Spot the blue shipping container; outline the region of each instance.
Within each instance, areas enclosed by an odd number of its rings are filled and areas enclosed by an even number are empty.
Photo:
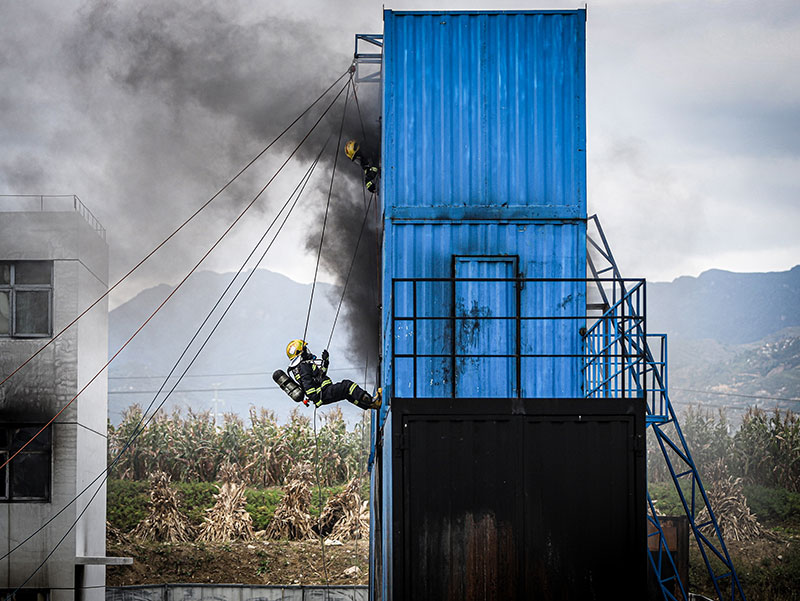
[[[392,437],[391,399],[440,397],[480,399],[581,397],[581,326],[586,307],[585,25],[585,10],[569,11],[477,12],[384,12],[382,139],[381,163],[384,218],[382,317],[384,406],[373,431],[372,599],[392,599],[395,516],[393,462],[401,452]]]
[[[384,19],[382,175],[386,210],[408,216],[435,215],[450,218],[471,213],[434,211],[433,207],[479,207],[491,210],[484,217],[586,218],[585,158],[585,11],[550,12],[414,13],[385,11]],[[428,212],[413,213],[415,206]]]

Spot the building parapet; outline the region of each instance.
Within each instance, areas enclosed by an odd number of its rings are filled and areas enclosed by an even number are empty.
[[[77,195],[0,195],[0,212],[64,212],[73,211],[78,213],[84,218],[104,241],[106,237],[106,230],[99,221]]]

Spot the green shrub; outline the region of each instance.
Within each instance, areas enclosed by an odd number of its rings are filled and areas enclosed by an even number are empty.
[[[214,483],[206,482],[173,482],[172,486],[178,491],[179,495],[180,510],[188,517],[192,524],[198,525],[202,522],[206,514],[206,509],[213,507],[215,502],[214,495],[217,491],[217,487]]]
[[[648,484],[648,491],[653,501],[657,501],[656,506],[657,510],[664,515],[671,516],[686,515],[679,495],[672,481],[668,482],[652,482]],[[685,497],[690,503],[691,495],[691,481],[687,479],[683,479],[681,486]],[[698,511],[704,507],[704,503],[698,492],[696,502]]]
[[[246,491],[246,497],[247,501],[246,508],[253,521],[253,526],[256,531],[266,529],[274,514],[276,508],[284,494],[281,488],[272,488],[260,490],[249,488]]]
[[[136,481],[109,479],[107,483],[107,520],[111,526],[123,532],[129,532],[148,514],[147,505],[149,501],[149,481]]]
[[[770,526],[781,526],[793,529],[800,529],[800,494],[783,489],[770,488],[759,485],[745,485],[744,492],[750,509],[763,524]]]

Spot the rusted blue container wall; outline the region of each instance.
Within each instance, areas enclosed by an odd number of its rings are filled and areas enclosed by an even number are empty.
[[[455,375],[450,357],[419,358],[415,375],[413,358],[398,358],[387,368],[398,388],[391,394],[408,398],[457,396],[466,398],[551,397],[573,398],[582,396],[580,368],[581,338],[578,330],[585,324],[578,319],[563,319],[585,315],[585,284],[581,281],[527,283],[519,292],[520,311],[524,316],[558,318],[522,321],[520,334],[522,354],[548,355],[522,359],[519,379],[521,390],[517,392],[516,363],[496,356],[516,353],[514,321],[462,320],[455,324],[457,351],[463,354],[485,354],[487,358],[458,361]],[[469,277],[580,278],[584,273],[576,268],[585,262],[585,226],[583,222],[427,222],[390,222],[384,235],[394,243],[387,249],[386,268],[396,278],[449,278],[453,270],[453,255],[487,255],[500,263],[504,257],[515,260],[518,266],[509,273],[469,273]],[[506,288],[510,297],[516,292],[514,282],[472,283],[476,293],[463,309],[456,298],[464,295],[468,282],[456,284],[455,295],[452,282],[396,282],[390,295],[392,305],[387,309],[396,316],[442,317],[438,320],[398,320],[386,330],[386,357],[413,354],[415,341],[417,353],[447,355],[452,350],[454,325],[447,319],[452,313],[482,317],[512,317],[516,307],[497,310],[497,291]]]
[[[401,451],[392,433],[392,399],[441,397],[501,403],[500,397],[581,397],[579,321],[570,319],[585,313],[586,209],[585,126],[585,10],[504,12],[384,12],[381,168],[384,217],[382,316],[384,404],[373,437],[376,467],[371,474],[379,532],[373,532],[372,599],[392,600],[395,523],[392,463]],[[518,278],[573,278],[572,282],[548,282],[522,286],[515,282],[477,282],[469,278]],[[468,278],[460,281],[408,283],[397,278]],[[551,318],[512,325],[510,318],[521,315]],[[542,357],[518,359],[521,354],[574,355],[567,358]]]
[[[386,11],[384,20],[383,199],[385,207],[525,207],[527,216],[584,217],[586,209],[585,182],[585,11],[552,12],[438,13],[409,13]]]

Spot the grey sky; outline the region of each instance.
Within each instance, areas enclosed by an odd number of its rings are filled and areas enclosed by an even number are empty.
[[[108,229],[113,278],[120,275],[204,200],[349,65],[355,33],[382,31],[380,1],[209,2],[152,0],[133,2],[31,0],[0,3],[0,193],[77,193]],[[800,262],[800,140],[800,5],[796,2],[640,1],[590,2],[587,35],[589,209],[599,215],[626,276],[664,280],[713,268],[741,271],[784,270]],[[176,279],[199,255],[277,163],[273,160],[259,166],[253,175],[143,271],[116,298],[122,300],[143,286]],[[292,168],[231,241],[208,264],[209,269],[233,269],[300,171]],[[305,253],[306,224],[299,223],[288,230],[268,266],[301,281],[310,281],[314,263]],[[394,9],[576,8],[576,3],[405,2],[386,3]]]

